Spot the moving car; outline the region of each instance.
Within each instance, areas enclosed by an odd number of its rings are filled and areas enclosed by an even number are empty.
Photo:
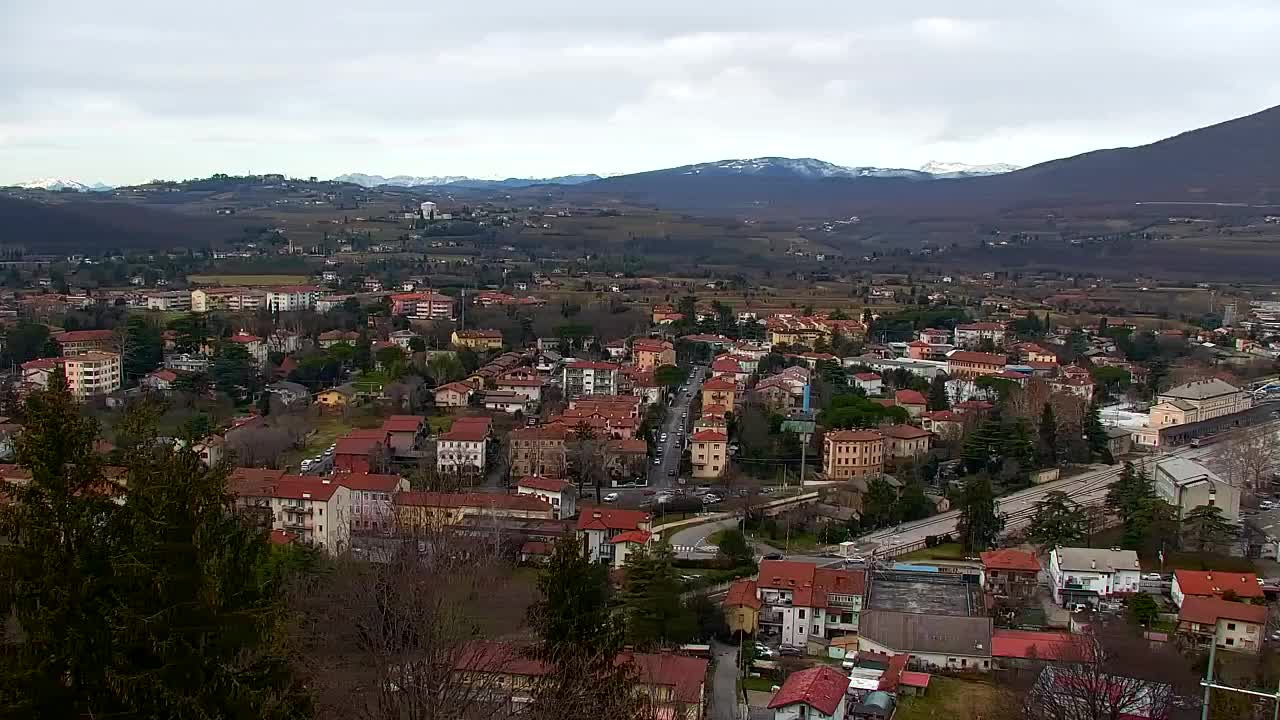
[[[653,463],[655,466],[663,464],[662,463],[662,459],[660,456],[654,458]]]
[[[619,493],[613,492],[607,494],[603,497],[603,501],[607,503],[615,502],[620,498]]]
[[[781,553],[771,553],[763,556],[763,560],[783,560],[785,556]]]

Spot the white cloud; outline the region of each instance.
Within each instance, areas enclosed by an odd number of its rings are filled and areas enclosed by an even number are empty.
[[[458,6],[395,0],[367,0],[355,6],[330,0],[227,0],[197,9],[158,0],[136,0],[125,5],[66,0],[58,4],[24,3],[7,7],[0,29],[0,183],[53,174],[117,182],[250,170],[326,176],[347,172],[540,176],[583,171],[630,171],[738,156],[814,156],[842,164],[914,166],[934,158],[1026,164],[1107,146],[1135,144],[1254,111],[1280,101],[1280,84],[1270,70],[1280,64],[1280,6],[1261,0],[1220,1],[1211,11],[1193,0],[1030,2],[921,0],[906,7],[796,0],[784,7],[762,0],[729,3],[657,0],[641,5],[555,0],[532,4],[502,0]]]

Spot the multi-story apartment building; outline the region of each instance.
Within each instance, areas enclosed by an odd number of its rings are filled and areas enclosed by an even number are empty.
[[[884,453],[890,458],[913,458],[924,454],[929,451],[932,433],[921,428],[909,425],[895,425],[879,428],[885,439]]]
[[[1184,457],[1169,457],[1156,463],[1153,481],[1157,494],[1177,511],[1179,520],[1196,507],[1207,505],[1219,508],[1225,518],[1233,522],[1238,521],[1241,501],[1240,489],[1232,485],[1200,463]]]
[[[119,350],[119,339],[116,332],[112,330],[78,330],[56,333],[51,337],[59,347],[64,356],[69,356],[87,352],[115,352]]]
[[[179,311],[183,312],[191,310],[191,294],[187,291],[163,291],[146,295],[146,307],[151,310],[168,311]]]
[[[974,378],[985,375],[994,375],[1003,372],[1007,364],[1005,356],[996,354],[961,350],[948,352],[946,370],[948,375],[953,378]]]
[[[342,553],[349,545],[352,517],[352,490],[328,478],[318,480],[312,477],[285,475],[275,482],[271,490],[270,505],[273,518],[272,529],[285,531],[307,544],[315,545],[331,553]]]
[[[321,291],[319,287],[307,285],[286,286],[269,289],[266,294],[267,308],[273,312],[282,312],[310,310],[314,308]]]
[[[260,366],[266,365],[269,354],[268,345],[262,338],[242,331],[235,334],[227,339],[228,342],[244,347],[251,358]]]
[[[437,472],[442,473],[472,476],[483,476],[486,468],[487,443],[489,435],[489,427],[487,422],[455,422],[450,430],[437,436]]]
[[[1178,633],[1204,647],[1215,644],[1219,649],[1258,654],[1263,646],[1267,617],[1267,606],[1205,597],[1188,597],[1181,606],[1178,617]]]
[[[1150,426],[1156,428],[1198,422],[1247,410],[1253,406],[1252,397],[1249,393],[1217,378],[1198,380],[1174,387],[1158,394],[1156,404],[1150,409]]]
[[[508,458],[511,477],[520,477],[536,475],[547,477],[560,477],[565,473],[567,452],[566,441],[570,436],[570,431],[561,424],[547,427],[529,427],[512,430],[508,435]]]
[[[775,629],[780,633],[782,643],[804,647],[810,638],[821,639],[857,632],[866,590],[865,571],[821,568],[812,563],[778,560],[765,560],[760,562],[756,591],[761,604],[759,622],[762,628]]]
[[[1117,550],[1059,547],[1050,551],[1049,577],[1054,600],[1064,606],[1079,604],[1094,606],[1101,600],[1115,594],[1133,593],[1140,591],[1140,567],[1136,552],[1129,550]]]
[[[694,478],[716,478],[722,475],[727,464],[727,446],[728,436],[721,432],[709,429],[694,433],[691,437],[690,451],[692,464],[692,474]]]
[[[1255,602],[1262,605],[1266,602],[1265,593],[1255,573],[1238,573],[1218,571],[1202,571],[1175,569],[1170,595],[1175,605],[1181,607],[1185,600],[1192,597],[1221,598],[1229,592],[1238,600]]]
[[[261,289],[253,288],[198,288],[191,291],[191,311],[200,313],[218,310],[239,311],[255,311],[267,306],[267,292]]]
[[[394,501],[396,508],[398,525],[403,530],[413,530],[419,528],[436,528],[457,524],[469,515],[487,518],[509,518],[543,520],[554,520],[554,512],[550,505],[541,499],[529,495],[470,492],[452,493],[408,491],[395,494]]]
[[[451,342],[455,347],[480,351],[497,350],[503,348],[503,339],[500,331],[492,329],[473,329],[471,330],[456,330],[452,333]]]
[[[411,319],[426,320],[454,320],[454,299],[448,296],[429,291],[392,294],[390,297],[393,315],[404,315]]]
[[[652,517],[644,511],[588,506],[580,509],[576,529],[577,536],[583,543],[592,560],[618,566],[625,560],[625,554],[633,549],[646,545],[651,541]]]
[[[738,392],[737,384],[731,379],[723,377],[718,377],[706,381],[702,386],[702,403],[703,407],[719,405],[731,410],[734,408]]]
[[[71,394],[78,399],[85,399],[93,396],[106,395],[118,390],[122,384],[122,359],[118,353],[94,351],[86,351],[64,358],[64,369]]]
[[[644,372],[650,372],[665,365],[676,365],[676,356],[673,344],[667,341],[647,338],[633,340],[631,349],[633,364]]]
[[[879,431],[863,430],[843,430],[830,432],[824,434],[823,470],[829,479],[848,479],[858,477],[875,477],[883,472],[885,438]]]
[[[395,511],[393,501],[395,493],[410,490],[409,480],[392,474],[342,473],[331,476],[331,481],[351,491],[351,509],[350,522],[352,531],[356,533],[387,533],[395,528]]]
[[[586,395],[617,395],[619,366],[612,363],[589,361],[579,361],[566,364],[563,370],[563,387],[565,397],[571,399]]]
[[[1004,346],[1006,333],[1005,327],[1002,323],[988,322],[976,322],[957,326],[955,332],[955,344],[962,348],[976,348],[985,340],[990,340],[996,348]]]

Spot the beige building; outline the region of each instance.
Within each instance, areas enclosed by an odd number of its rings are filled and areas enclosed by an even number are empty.
[[[652,372],[663,365],[676,365],[676,354],[672,343],[661,340],[645,338],[632,341],[632,354],[634,365],[644,372]]]
[[[218,310],[241,311],[255,311],[267,306],[267,292],[261,289],[253,288],[198,288],[191,291],[191,311],[200,313]]]
[[[1180,519],[1198,506],[1208,505],[1220,508],[1224,519],[1234,522],[1239,521],[1240,503],[1240,489],[1233,486],[1203,465],[1193,460],[1180,457],[1160,459],[1155,468],[1154,481],[1157,494],[1166,502],[1175,508]]]
[[[503,348],[503,340],[501,331],[489,329],[477,329],[473,330],[456,330],[452,333],[451,342],[455,347],[484,351],[489,350],[497,350]]]
[[[1174,387],[1158,394],[1156,404],[1151,408],[1149,426],[1153,429],[1202,421],[1247,410],[1253,406],[1252,399],[1249,393],[1216,378],[1195,381]]]
[[[567,461],[567,452],[566,441],[571,437],[571,432],[560,424],[547,427],[529,427],[512,430],[508,435],[508,455],[510,475],[514,477],[538,476],[549,477],[559,477],[564,473]]]
[[[738,390],[736,383],[731,379],[723,377],[716,377],[705,382],[702,387],[702,406],[706,407],[714,405],[720,405],[731,411],[734,408]]]
[[[1206,647],[1211,641],[1220,649],[1258,654],[1262,647],[1267,615],[1266,605],[1255,605],[1209,597],[1186,597],[1180,609],[1178,625],[1179,633]]]
[[[727,461],[727,435],[715,430],[704,430],[691,435],[691,457],[693,469],[692,474],[694,478],[717,478],[723,474]]]
[[[921,428],[909,425],[894,425],[880,428],[884,438],[884,453],[891,458],[910,458],[925,454],[929,451],[932,434],[928,431]]]
[[[64,368],[69,388],[73,396],[79,399],[108,394],[119,389],[122,383],[122,360],[118,353],[95,351],[86,351],[64,359]]]
[[[845,479],[880,475],[883,471],[885,444],[885,437],[879,431],[861,430],[829,431],[824,437],[823,472],[831,479]]]

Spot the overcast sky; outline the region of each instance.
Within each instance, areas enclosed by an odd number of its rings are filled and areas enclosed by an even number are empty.
[[[577,172],[620,173],[719,159],[771,155],[814,157],[841,164],[914,167],[931,160],[1028,164],[1103,147],[1138,144],[1280,104],[1280,4],[1273,0],[1077,0],[864,2],[848,0],[653,0],[619,3],[602,0],[490,0],[447,4],[438,0],[220,0],[200,3],[0,0],[0,184],[48,176],[115,183],[247,172],[329,177],[346,172],[540,177]]]

